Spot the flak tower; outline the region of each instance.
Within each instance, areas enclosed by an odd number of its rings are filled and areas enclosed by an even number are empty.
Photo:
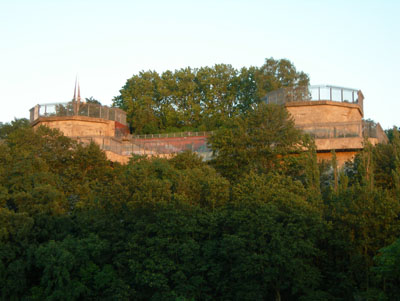
[[[123,157],[117,158],[118,154],[113,149],[116,145],[120,145],[123,138],[129,134],[129,128],[126,121],[126,112],[117,108],[112,108],[95,103],[90,103],[81,101],[79,84],[75,84],[74,96],[71,102],[63,103],[38,104],[30,110],[30,121],[33,128],[43,125],[60,130],[64,135],[75,139],[84,143],[95,142],[105,151],[108,158],[114,161],[127,161]]]
[[[368,120],[363,120],[364,114],[364,94],[359,90],[341,87],[324,85],[290,88],[284,88],[268,93],[264,99],[266,103],[284,105],[294,119],[296,127],[308,133],[314,138],[317,149],[317,156],[319,160],[330,160],[332,149],[336,152],[339,166],[341,166],[348,160],[352,160],[357,152],[363,149],[365,138],[373,145],[380,143],[387,143],[388,139],[380,125]]]

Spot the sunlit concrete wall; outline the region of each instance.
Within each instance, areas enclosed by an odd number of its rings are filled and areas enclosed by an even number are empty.
[[[335,122],[344,122],[361,121],[363,116],[360,106],[358,104],[354,104],[342,102],[326,101],[305,101],[301,102],[293,102],[284,104],[286,108],[294,119],[296,125],[313,124]]]
[[[63,116],[61,117],[41,117],[34,122],[31,126],[36,127],[42,125],[48,126],[50,128],[57,129],[61,131],[64,135],[69,137],[88,136],[103,136],[114,137],[115,133],[115,121],[108,120],[97,118],[88,117],[82,116]]]

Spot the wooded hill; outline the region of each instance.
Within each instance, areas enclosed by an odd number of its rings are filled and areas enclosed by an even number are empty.
[[[332,161],[317,164],[315,146],[311,138],[296,129],[285,108],[258,102],[259,96],[244,98],[233,106],[232,98],[221,92],[228,100],[212,111],[212,102],[195,113],[195,104],[188,101],[188,113],[175,92],[171,97],[176,103],[154,102],[154,93],[161,85],[147,87],[149,81],[142,79],[153,73],[144,73],[129,80],[118,101],[129,113],[135,132],[167,130],[180,125],[171,120],[185,121],[181,126],[216,128],[209,141],[216,155],[211,162],[204,162],[193,153],[185,152],[168,159],[135,156],[127,165],[110,162],[96,144],[84,146],[45,126],[32,130],[27,119],[0,125],[0,299],[5,300],[400,300],[400,138],[397,129],[390,131],[390,144],[373,146],[367,144],[354,160],[339,171],[334,154]],[[244,69],[231,78],[238,78],[247,72],[272,79],[265,82],[287,85],[278,71],[270,71],[267,61],[263,72],[256,68]],[[142,82],[150,94],[146,99],[127,96],[138,87],[136,82]],[[218,66],[186,72],[199,79],[208,77],[199,75],[224,67]],[[297,73],[292,83],[309,79],[302,73]],[[272,88],[266,84],[263,92],[258,85],[253,91],[259,95]],[[218,87],[216,74],[211,87]],[[169,75],[177,76],[182,70]]]
[[[44,127],[33,131],[26,122],[20,120],[0,127],[0,273],[0,292],[2,300],[219,300],[396,300],[400,294],[400,220],[400,139],[396,130],[389,145],[368,146],[340,172],[334,160],[318,166],[312,141],[295,129],[284,108],[261,104],[243,118],[234,119],[231,126],[218,131],[211,139],[212,147],[219,152],[213,162],[205,163],[193,153],[182,153],[170,159],[135,157],[126,165],[109,162],[97,145],[82,146],[58,132]],[[253,130],[255,122],[261,130],[267,125],[272,131]]]

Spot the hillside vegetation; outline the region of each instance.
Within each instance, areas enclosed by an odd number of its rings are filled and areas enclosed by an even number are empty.
[[[127,165],[111,163],[96,144],[80,145],[55,130],[41,127],[34,131],[23,120],[0,126],[0,299],[5,300],[354,300],[399,300],[400,220],[400,139],[396,130],[389,145],[368,146],[342,171],[338,171],[335,160],[317,165],[314,143],[295,129],[284,107],[253,104],[246,114],[231,119],[211,137],[210,142],[217,155],[213,161],[206,163],[192,153],[182,153],[171,159],[133,157]]]

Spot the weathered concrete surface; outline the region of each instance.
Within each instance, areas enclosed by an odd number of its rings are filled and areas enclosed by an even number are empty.
[[[32,123],[32,127],[36,127],[40,125],[45,125],[50,128],[57,129],[64,133],[64,135],[69,137],[88,136],[103,136],[114,137],[115,133],[115,121],[108,120],[83,116],[63,116],[59,117],[55,116],[56,117],[41,117],[36,120]]]
[[[107,159],[114,162],[118,162],[122,164],[126,164],[128,163],[131,156],[121,155],[115,153],[110,151],[105,151],[105,153],[107,157]]]
[[[359,151],[344,151],[340,152],[336,152],[336,158],[338,166],[339,167],[340,167],[344,166],[345,162],[354,160],[354,158],[358,152]],[[318,162],[327,161],[327,162],[331,162],[332,158],[332,154],[329,152],[319,152],[321,153],[317,153],[317,158]]]
[[[305,101],[303,102],[292,102],[284,104],[286,108],[293,117],[296,125],[315,124],[317,123],[342,122],[361,121],[363,116],[360,106],[356,104],[342,102],[326,101]]]
[[[363,138],[359,137],[356,137],[352,138],[343,138],[321,139],[315,139],[315,143],[317,147],[317,151],[338,150],[344,150],[348,149],[351,150],[358,149],[362,149],[363,147]]]

